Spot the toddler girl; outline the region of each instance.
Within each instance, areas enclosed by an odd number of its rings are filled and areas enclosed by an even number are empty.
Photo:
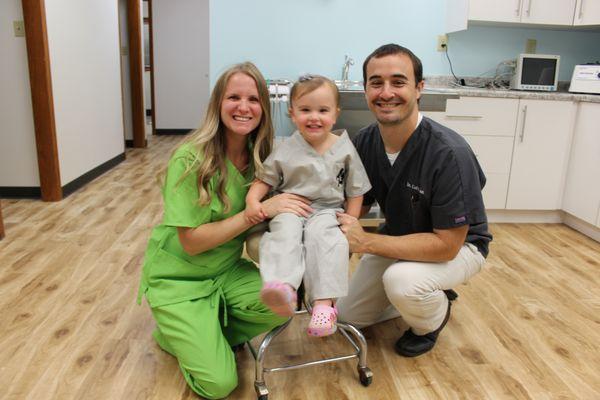
[[[331,80],[321,76],[310,75],[301,77],[291,90],[289,113],[298,130],[288,139],[279,145],[263,163],[264,169],[259,172],[247,195],[245,217],[254,224],[265,218],[260,201],[271,189],[280,193],[292,193],[309,199],[314,212],[306,218],[297,210],[279,214],[269,222],[269,231],[264,234],[259,245],[260,271],[264,283],[261,292],[261,300],[274,312],[283,316],[293,316],[296,303],[296,291],[303,279],[308,297],[312,305],[312,316],[306,333],[313,336],[326,336],[335,332],[337,318],[336,299],[347,295],[349,250],[347,241],[337,222],[336,212],[344,212],[359,218],[363,195],[371,188],[366,172],[354,147],[345,131],[331,131],[339,114],[339,91]]]

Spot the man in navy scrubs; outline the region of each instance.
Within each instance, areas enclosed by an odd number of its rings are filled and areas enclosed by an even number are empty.
[[[422,354],[433,348],[440,332],[449,319],[453,288],[465,282],[481,270],[488,252],[488,244],[493,239],[489,232],[481,191],[485,183],[485,177],[471,148],[459,134],[421,115],[418,109],[418,101],[424,86],[421,61],[409,50],[393,43],[377,48],[363,63],[363,74],[367,104],[378,122],[362,129],[353,140],[367,172],[373,188],[364,197],[363,212],[367,212],[373,202],[378,201],[386,220],[377,233],[365,232],[357,220],[346,214],[339,214],[338,219],[349,242],[351,251],[364,254],[350,282],[349,295],[338,302],[340,320],[366,326],[401,315],[410,328],[396,342],[395,349],[401,355],[410,357]]]

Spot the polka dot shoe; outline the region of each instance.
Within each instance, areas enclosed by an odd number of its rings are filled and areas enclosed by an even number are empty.
[[[317,305],[312,310],[312,316],[307,329],[307,334],[311,336],[321,337],[333,334],[337,328],[336,321],[337,323],[337,308],[324,305]]]

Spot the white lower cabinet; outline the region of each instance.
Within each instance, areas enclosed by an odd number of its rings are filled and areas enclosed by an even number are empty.
[[[578,107],[573,139],[566,180],[563,201],[563,209],[567,212],[586,222],[600,227],[600,123],[600,104],[592,103],[579,103]]]
[[[487,178],[486,186],[483,191],[485,206],[489,209],[534,210],[561,210],[564,185],[576,107],[575,103],[567,101],[467,97],[457,99],[448,100],[446,112],[424,112],[426,116],[456,131],[466,139],[476,155]],[[593,214],[594,224],[598,214]],[[596,115],[600,115],[600,110],[596,110]],[[590,121],[590,129],[594,128]],[[600,177],[594,181],[600,182]]]
[[[485,172],[486,180],[486,184],[482,192],[484,203],[486,209],[505,209],[506,203],[506,197],[508,188],[509,178],[509,174],[502,174]]]
[[[504,209],[506,205],[506,200],[509,178],[513,144],[514,137],[510,136],[480,136],[464,135],[465,138],[473,150],[483,170],[487,180],[483,192],[484,203],[487,209]]]
[[[515,129],[519,99],[468,97],[448,100],[446,112],[425,112],[424,115],[461,134],[467,141],[475,153],[487,179],[483,193],[484,203],[487,209],[505,209],[512,154]]]
[[[567,166],[569,148],[575,110],[575,103],[567,101],[533,100],[521,99],[514,145],[506,208],[522,210],[556,210],[561,209],[562,197],[562,188]]]

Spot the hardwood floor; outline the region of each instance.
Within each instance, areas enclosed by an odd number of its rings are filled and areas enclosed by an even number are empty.
[[[181,137],[153,137],[147,149],[128,150],[126,161],[61,202],[51,203],[29,200],[1,200],[6,236],[0,244],[0,397],[5,399],[197,399],[186,386],[174,358],[161,351],[152,340],[153,322],[147,305],[137,306],[135,300],[143,254],[151,227],[161,220],[162,206],[156,177]],[[486,269],[464,286],[456,288],[461,297],[454,304],[452,316],[433,352],[410,360],[394,354],[393,344],[404,328],[401,320],[391,321],[364,330],[369,343],[369,364],[374,374],[373,384],[366,389],[358,383],[355,360],[298,370],[266,374],[271,399],[600,399],[600,244],[562,225],[496,224],[490,226],[495,237]],[[307,320],[299,317],[269,350],[268,364],[315,358],[349,347],[339,335],[323,339],[309,338],[302,332]],[[252,356],[247,349],[237,354],[240,384],[230,399],[254,399]]]

